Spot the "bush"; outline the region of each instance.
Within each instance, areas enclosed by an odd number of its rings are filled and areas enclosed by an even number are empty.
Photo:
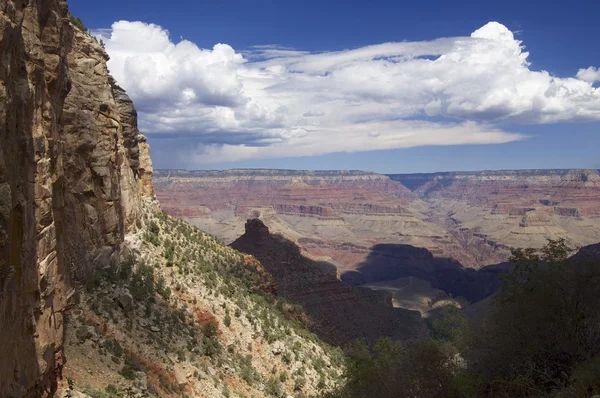
[[[117,340],[107,340],[105,343],[105,348],[115,356],[115,357],[120,358],[123,354],[123,350],[120,344]]]
[[[83,325],[78,328],[77,329],[75,333],[79,341],[82,342],[86,340],[91,337],[91,333],[88,328],[87,326]]]
[[[152,221],[149,226],[149,232],[151,232],[153,234],[158,235],[160,231],[160,229],[158,225],[155,221]]]
[[[305,378],[301,377],[300,377],[296,379],[295,380],[294,385],[294,389],[295,391],[299,391],[303,389],[306,384],[306,382]]]
[[[577,366],[572,373],[571,378],[573,396],[581,397],[588,396],[595,396],[600,394],[600,357],[596,357]]]
[[[443,398],[459,397],[460,393],[454,383],[454,369],[438,343],[434,341],[419,342],[409,347],[403,347],[401,343],[393,341],[389,338],[381,338],[371,352],[365,340],[352,342],[346,349],[348,361],[346,385],[327,396],[334,397],[372,397],[388,398],[403,397],[426,398],[445,397]]]
[[[212,358],[216,357],[221,351],[221,345],[219,341],[215,338],[209,338],[205,336],[203,342],[203,348],[204,354]]]
[[[466,319],[458,307],[454,305],[447,305],[443,307],[440,318],[434,321],[430,324],[433,333],[433,337],[438,340],[445,341],[460,345],[461,341],[465,334],[468,327]]]
[[[283,389],[279,380],[274,377],[270,377],[267,382],[265,386],[265,394],[269,396],[278,397],[283,397],[284,393]]]
[[[135,372],[140,371],[141,369],[138,363],[131,357],[127,356],[125,359],[125,362],[122,368],[119,373],[124,377],[129,380],[134,380],[135,378]]]
[[[134,272],[133,271],[132,278],[130,284],[130,290],[132,295],[134,299],[140,301],[145,300],[153,295],[155,291],[155,285],[153,269],[151,266],[140,264]]]

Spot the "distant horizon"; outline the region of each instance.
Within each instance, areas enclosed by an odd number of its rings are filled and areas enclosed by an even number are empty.
[[[449,173],[472,173],[495,172],[532,171],[594,171],[600,173],[600,169],[590,168],[530,168],[508,169],[491,169],[469,170],[455,170],[427,172],[380,172],[363,169],[302,169],[270,168],[239,168],[217,169],[197,169],[175,168],[157,168],[153,170],[156,171],[162,172],[171,171],[202,172],[215,172],[240,171],[296,171],[300,172],[304,171],[311,172],[336,172],[340,171],[349,172],[358,172],[385,175],[417,175]]]

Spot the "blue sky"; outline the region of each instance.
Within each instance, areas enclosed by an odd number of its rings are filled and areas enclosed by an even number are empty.
[[[515,90],[535,81],[534,89],[544,91],[541,76],[533,73],[544,70],[558,78],[574,78],[581,69],[600,66],[600,49],[597,45],[597,18],[600,13],[600,2],[505,1],[501,2],[461,1],[398,2],[394,1],[346,1],[342,7],[335,1],[284,2],[280,1],[104,1],[70,0],[70,8],[91,30],[114,29],[102,32],[112,59],[111,71],[131,95],[140,112],[140,125],[149,138],[155,167],[215,168],[252,167],[331,169],[365,169],[383,172],[416,172],[513,168],[600,168],[599,94],[565,80],[557,85],[581,92],[571,96],[560,95],[558,109],[548,114],[548,104],[555,105],[558,98],[550,98],[546,104],[527,94],[503,94],[499,87],[525,75],[517,55],[512,62],[503,62],[503,51],[513,51],[513,43],[500,27],[485,25],[496,20],[526,47],[528,77],[514,86]],[[409,59],[415,53],[456,56],[466,63],[449,65],[458,72],[447,74],[430,64],[422,68],[416,62],[431,62],[417,56],[407,61],[407,50]],[[414,43],[413,48],[374,49],[372,58],[343,52],[391,42]],[[446,84],[458,73],[466,73],[473,57],[484,57],[491,69],[468,80],[468,74]],[[177,74],[186,78],[165,77],[159,53],[167,51],[169,61],[189,65]],[[164,77],[166,86],[179,87],[179,92],[156,90],[138,77],[147,74],[151,82]],[[398,95],[413,88],[409,81],[421,82],[433,78],[442,80],[443,88],[416,85],[414,94]],[[169,30],[168,44],[139,51],[145,42],[165,40],[159,33]],[[147,59],[155,60],[155,68],[131,69],[131,62],[140,68]],[[119,25],[115,31],[114,21],[140,21],[150,25]],[[326,53],[326,67],[310,58],[317,53]],[[473,107],[496,97],[497,102],[482,110]],[[344,53],[349,60],[334,65],[330,60]],[[481,33],[463,44],[463,38],[482,28]],[[498,82],[489,83],[491,77],[507,72]],[[464,105],[464,97],[472,93],[472,105]],[[183,38],[192,43],[174,48]],[[595,88],[599,84],[588,77],[584,79]],[[339,79],[326,86],[321,82],[331,78]],[[134,37],[146,38],[128,47]],[[302,107],[304,118],[293,112]],[[197,56],[185,57],[186,49]],[[492,39],[484,48],[480,41]],[[228,47],[213,48],[219,42]],[[409,84],[398,81],[407,76]],[[114,35],[121,29],[128,34]],[[363,81],[354,76],[368,76]],[[276,54],[272,50],[291,52]]]

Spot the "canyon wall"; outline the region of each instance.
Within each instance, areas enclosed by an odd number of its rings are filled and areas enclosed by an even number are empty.
[[[231,209],[238,215],[254,207],[274,206],[284,213],[292,213],[325,217],[334,217],[345,211],[354,211],[357,206],[367,206],[361,211],[369,211],[369,203],[390,203],[390,211],[399,211],[398,204],[408,204],[409,200],[416,198],[416,195],[399,183],[379,174],[356,171],[309,171],[249,169],[245,170],[210,171],[157,170],[154,176],[154,184],[159,198],[164,208],[181,210],[187,207],[195,207],[200,203],[211,211]]]
[[[0,396],[38,397],[52,394],[62,365],[63,313],[68,308],[77,278],[84,278],[91,268],[106,266],[118,259],[118,250],[126,235],[142,226],[140,197],[153,194],[151,182],[152,169],[147,142],[137,129],[136,113],[126,94],[114,84],[106,68],[107,55],[95,39],[70,24],[67,4],[61,0],[40,0],[18,1],[5,0],[0,3],[0,192],[0,339],[3,343],[3,357],[0,363]]]
[[[199,171],[165,170],[154,174],[155,188],[166,212],[188,221],[229,243],[244,233],[244,224],[248,218],[259,218],[274,232],[282,234],[300,246],[304,253],[312,258],[334,263],[340,275],[353,272],[367,262],[376,245],[383,244],[427,249],[435,258],[453,258],[468,268],[478,269],[507,261],[513,247],[542,247],[548,238],[565,238],[575,248],[598,242],[600,238],[600,177],[596,170],[518,170],[396,175],[386,176],[369,172],[347,171],[238,170],[220,171]]]
[[[508,214],[514,209],[522,209],[528,207],[548,207],[554,212],[560,215],[570,216],[583,215],[600,216],[600,171],[596,170],[502,170],[498,171],[466,172],[456,172],[421,174],[398,174],[388,175],[392,180],[400,182],[408,187],[421,198],[432,199],[461,200],[473,205],[483,205],[494,209],[496,213]]]
[[[404,244],[427,248],[437,256],[455,258],[468,266],[477,267],[506,260],[508,250],[489,245],[484,238],[479,238],[468,232],[453,231],[429,215],[429,205],[400,183],[380,174],[355,171],[232,170],[228,171],[199,171],[161,170],[154,174],[155,189],[165,211],[188,221],[229,243],[244,233],[243,226],[247,218],[260,218],[273,231],[282,234],[298,243],[306,253],[315,258],[333,262],[341,273],[354,269],[365,260],[372,245],[379,243]]]
[[[405,174],[389,175],[390,178],[409,187],[423,200],[429,204],[431,218],[439,224],[444,224],[450,228],[470,230],[494,243],[514,247],[542,247],[548,238],[566,238],[574,248],[597,243],[600,235],[600,172],[596,170],[502,170],[498,171],[436,173],[428,174]]]

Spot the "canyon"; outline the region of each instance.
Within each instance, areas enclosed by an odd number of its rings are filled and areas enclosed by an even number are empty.
[[[574,248],[596,243],[600,237],[600,174],[598,170],[504,170],[473,173],[465,172],[401,175],[390,175],[391,179],[407,185],[421,198],[430,204],[430,215],[439,223],[444,222],[459,230],[470,230],[492,242],[510,247],[542,247],[548,239],[566,238]]]
[[[309,171],[248,169],[219,171],[156,170],[153,180],[157,195],[167,213],[183,219],[212,234],[227,244],[243,235],[246,219],[258,218],[273,232],[284,236],[298,245],[304,255],[314,260],[334,263],[340,279],[354,286],[393,280],[411,276],[427,282],[451,295],[467,297],[471,303],[489,296],[498,286],[497,272],[508,272],[507,262],[512,248],[540,248],[550,239],[565,238],[574,249],[598,242],[600,238],[600,175],[598,170],[521,170],[387,175],[358,171]]]
[[[4,342],[0,373],[0,397],[73,397],[112,396],[135,397],[314,395],[334,390],[343,380],[345,362],[339,345],[364,336],[372,345],[381,335],[408,342],[429,338],[424,318],[446,303],[467,307],[486,301],[501,285],[500,275],[511,270],[506,261],[513,247],[541,247],[547,238],[566,238],[573,247],[587,246],[577,255],[597,261],[600,231],[600,178],[597,170],[549,170],[385,175],[360,171],[237,170],[221,171],[153,170],[149,145],[137,126],[137,114],[133,102],[109,74],[105,49],[70,12],[65,0],[3,0],[0,9],[0,249],[0,341]]]

